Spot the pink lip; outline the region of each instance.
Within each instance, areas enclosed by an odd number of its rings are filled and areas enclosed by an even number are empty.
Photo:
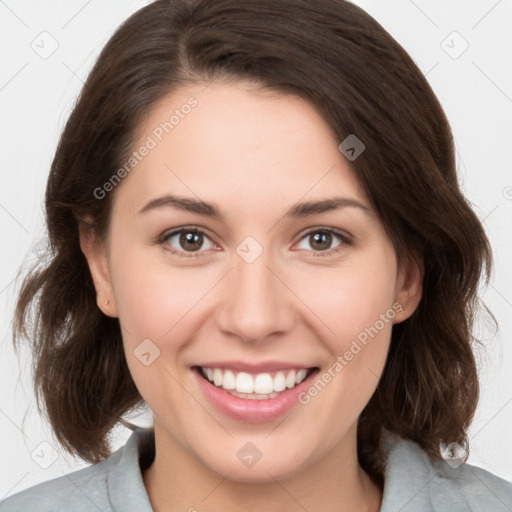
[[[308,369],[313,367],[315,365],[305,365],[291,362],[273,361],[269,361],[258,363],[238,361],[220,361],[216,362],[210,362],[196,365],[205,368],[217,368],[234,370],[240,372],[246,372],[252,374],[271,372],[280,370],[303,369]]]
[[[271,399],[259,400],[244,399],[233,396],[221,388],[211,383],[201,375],[198,369],[192,369],[204,394],[220,412],[236,420],[247,422],[258,423],[275,420],[285,415],[295,406],[299,403],[298,398],[299,394],[307,389],[310,385],[310,378],[317,373],[317,370],[313,372],[302,382],[293,388],[281,392],[279,396]],[[288,368],[295,368],[299,367],[292,364]],[[282,362],[278,369],[283,368]],[[220,364],[214,367],[222,367]]]

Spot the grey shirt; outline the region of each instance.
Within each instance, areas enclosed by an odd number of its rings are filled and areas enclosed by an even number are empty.
[[[434,461],[414,442],[402,439],[395,435],[387,434],[385,444],[387,459],[384,476],[384,488],[381,512],[419,512],[436,511],[463,512],[471,511],[494,512],[512,512],[512,484],[484,470],[468,464],[450,465],[444,461]],[[142,471],[151,464],[154,457],[154,436],[152,430],[140,429],[134,431],[124,446],[104,461],[52,480],[42,483],[20,492],[0,502],[0,512],[70,512],[113,511],[153,512],[143,483]]]

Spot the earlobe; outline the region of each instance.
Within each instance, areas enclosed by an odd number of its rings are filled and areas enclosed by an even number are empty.
[[[108,259],[104,242],[99,241],[92,227],[85,223],[79,222],[79,236],[81,249],[86,258],[95,288],[96,292],[96,301],[99,308],[105,315],[112,317],[118,317],[117,307],[116,306],[108,266]]]
[[[422,259],[415,254],[411,254],[403,263],[400,268],[397,280],[397,285],[395,293],[395,302],[400,305],[394,318],[394,324],[399,323],[405,320],[411,316],[417,308],[420,302],[422,297],[424,270]]]

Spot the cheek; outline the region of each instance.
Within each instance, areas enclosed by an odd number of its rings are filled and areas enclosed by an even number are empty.
[[[177,339],[169,333],[177,328],[183,318],[188,314],[207,292],[209,279],[196,269],[172,269],[168,266],[160,262],[151,264],[147,260],[143,261],[135,255],[125,254],[120,265],[116,265],[112,278],[120,322],[126,331],[139,338],[148,338],[157,340],[161,343],[163,339]]]
[[[383,331],[384,336],[389,334],[395,312],[393,308],[395,279],[394,262],[384,257],[358,261],[359,262],[328,273],[304,281],[304,286],[301,293],[305,297],[304,302],[317,314],[319,319],[325,326],[328,334],[324,339],[329,342],[332,352],[340,353],[354,339],[377,324],[378,331]],[[382,315],[387,316],[382,326]],[[364,338],[364,334],[359,337]]]
[[[211,279],[190,269],[172,269],[167,265],[145,261],[135,252],[119,254],[118,265],[113,265],[112,280],[122,333],[127,363],[131,374],[144,400],[153,411],[161,411],[161,404],[165,404],[165,414],[175,415],[187,406],[186,399],[179,386],[175,386],[175,380],[184,381],[186,370],[175,363],[180,352],[186,345],[193,331],[194,313],[199,306],[201,298],[207,293]]]
[[[320,321],[328,327],[327,333],[321,340],[331,357],[300,400],[303,404],[314,408],[316,420],[312,427],[319,425],[340,425],[338,431],[342,431],[357,418],[375,391],[387,357],[393,321],[397,311],[393,308],[395,279],[394,260],[381,255],[365,262],[360,260],[357,265],[349,266],[317,282],[316,293],[310,294],[308,306],[321,318],[315,322],[318,327]],[[325,430],[323,443],[327,446],[338,441],[337,429],[330,428]],[[320,286],[324,280],[326,286]]]
[[[356,259],[333,272],[326,273],[325,277],[315,278],[315,293],[309,293],[309,299],[304,300],[321,320],[316,320],[317,327],[321,323],[329,327],[322,330],[327,334],[321,340],[330,355],[330,359],[307,394],[303,398],[304,402],[313,401],[318,409],[326,411],[323,421],[329,422],[329,414],[334,414],[336,418],[335,422],[341,425],[358,416],[374,392],[385,364],[388,352],[393,320],[397,310],[393,309],[396,273],[396,261],[392,249],[383,250],[381,245],[381,250]],[[307,284],[311,285],[314,281],[307,278]],[[334,442],[329,436],[336,434],[330,432],[327,438]],[[330,391],[323,393],[324,387]],[[306,286],[302,291],[306,294]]]

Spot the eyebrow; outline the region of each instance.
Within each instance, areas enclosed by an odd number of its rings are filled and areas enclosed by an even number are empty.
[[[155,199],[148,202],[138,213],[141,214],[164,207],[173,207],[177,209],[210,217],[225,220],[225,216],[221,212],[219,207],[214,204],[199,200],[172,195],[166,195]],[[285,214],[282,218],[301,218],[334,210],[347,207],[359,208],[368,213],[371,212],[369,208],[359,201],[353,198],[343,197],[335,197],[321,200],[304,202],[293,205]]]

